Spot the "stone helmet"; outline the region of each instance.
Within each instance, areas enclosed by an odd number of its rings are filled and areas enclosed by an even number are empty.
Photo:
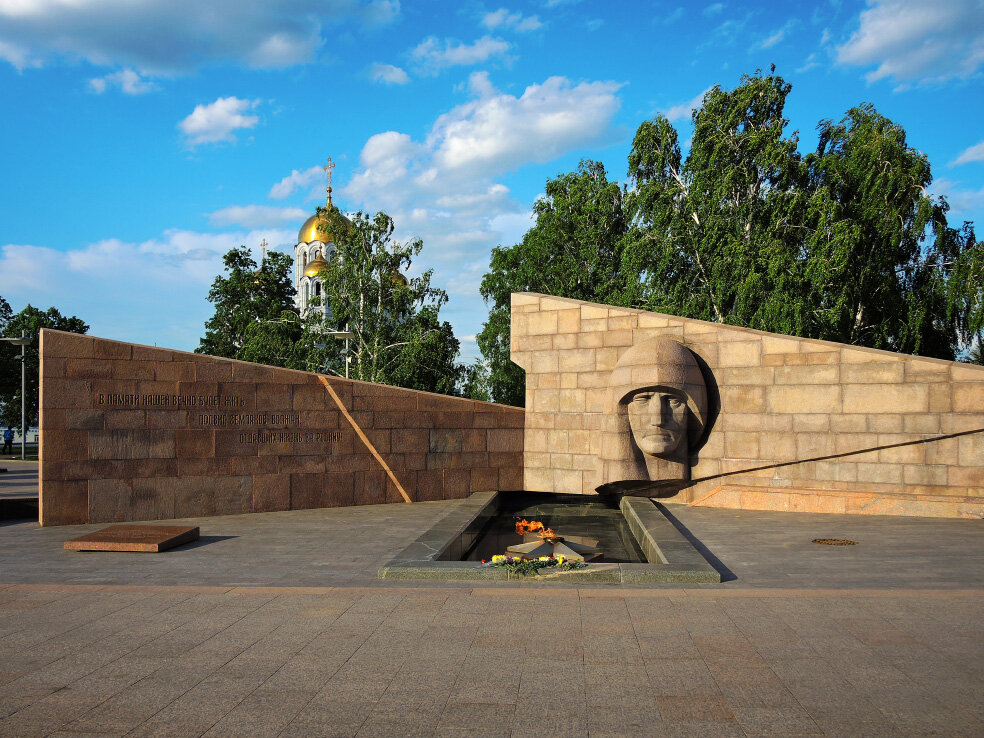
[[[706,383],[695,356],[684,344],[671,338],[655,338],[636,343],[622,354],[609,377],[609,391],[603,428],[601,462],[602,485],[614,482],[651,479],[643,455],[634,442],[628,418],[628,403],[634,392],[649,388],[677,393],[685,399],[688,410],[687,437],[688,447],[682,450],[681,464],[688,467],[686,453],[697,446],[706,431],[708,408]],[[689,472],[682,477],[689,478]]]

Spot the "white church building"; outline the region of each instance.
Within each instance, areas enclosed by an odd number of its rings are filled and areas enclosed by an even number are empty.
[[[307,314],[310,309],[317,309],[327,318],[330,309],[324,298],[324,289],[318,275],[335,256],[336,248],[325,228],[326,222],[324,213],[315,213],[306,220],[299,231],[295,252],[295,305],[302,316]],[[324,168],[327,175],[326,200],[325,211],[330,212],[339,210],[332,203],[331,175],[334,165],[329,157],[328,164]]]

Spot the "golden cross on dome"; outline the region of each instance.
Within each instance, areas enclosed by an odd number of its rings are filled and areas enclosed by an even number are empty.
[[[331,197],[332,189],[331,185],[332,171],[334,169],[335,165],[331,157],[328,157],[327,164],[323,166],[323,170],[326,174],[327,178],[327,186],[326,190],[327,194],[327,201],[328,205],[332,205]]]
[[[262,260],[260,261],[265,261],[266,257],[266,253],[268,245],[269,245],[266,239],[263,239],[260,244],[262,252]]]

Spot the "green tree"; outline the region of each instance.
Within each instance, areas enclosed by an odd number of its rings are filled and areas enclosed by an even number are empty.
[[[867,104],[851,109],[841,122],[822,121],[817,152],[805,157],[810,177],[808,206],[804,221],[806,333],[813,337],[872,347],[952,359],[972,328],[972,296],[956,289],[960,270],[969,267],[975,251],[973,230],[968,224],[958,232],[947,225],[945,200],[932,198],[925,192],[933,179],[927,157],[907,144],[905,131]]]
[[[330,329],[351,331],[349,376],[361,380],[453,395],[464,371],[456,361],[459,345],[450,324],[440,320],[440,307],[447,302],[447,293],[431,285],[432,269],[412,278],[403,276],[423,247],[420,240],[402,244],[393,240],[394,222],[385,212],[370,216],[359,212],[349,221],[335,209],[323,212],[327,240],[334,241],[336,252],[320,274],[329,311]],[[329,340],[319,359],[327,370],[339,375],[345,374],[344,356],[338,349],[343,344]],[[317,330],[308,334],[316,340]]]
[[[206,331],[195,352],[277,366],[294,368],[304,363],[305,357],[299,354],[298,342],[303,332],[303,326],[294,303],[295,291],[291,277],[292,259],[289,255],[277,252],[268,252],[259,266],[252,257],[249,250],[245,246],[229,250],[223,258],[226,274],[215,278],[207,299],[215,305],[215,313],[205,324]]]
[[[0,398],[8,396],[19,386],[19,367],[15,366],[17,362],[16,356],[19,352],[13,345],[6,342],[0,342]],[[4,298],[0,295],[0,336],[6,336],[6,327],[13,316],[12,308]],[[15,379],[15,368],[17,376]]]
[[[908,145],[904,130],[867,104],[851,109],[841,122],[821,121],[818,151],[801,158],[795,134],[785,136],[784,104],[791,87],[781,77],[756,73],[731,92],[712,87],[694,116],[694,138],[686,160],[682,160],[676,131],[663,116],[640,125],[629,157],[631,230],[627,239],[625,271],[641,275],[632,301],[649,309],[776,332],[950,359],[982,329],[982,256],[970,223],[958,230],[947,225],[945,201],[925,194],[932,179],[928,158]]]
[[[969,353],[967,359],[970,363],[974,363],[984,365],[984,344],[978,342]]]
[[[39,339],[41,329],[50,329],[83,334],[90,328],[81,318],[64,316],[54,306],[42,311],[29,304],[19,312],[13,315],[6,301],[0,298],[0,332],[6,337],[17,337],[24,335],[32,339],[31,343],[25,347],[25,384],[26,388],[25,421],[28,426],[36,425],[38,421],[39,370],[40,366]],[[14,349],[4,342],[3,356],[3,382],[0,388],[0,423],[20,427],[21,399],[21,371],[18,348]]]
[[[627,203],[632,224],[625,243],[625,272],[638,276],[631,301],[649,309],[784,333],[801,334],[804,326],[802,301],[795,299],[800,279],[797,248],[805,171],[796,149],[797,137],[784,135],[783,107],[790,88],[780,77],[755,75],[731,92],[716,86],[705,94],[703,105],[693,113],[694,133],[689,153],[683,160],[676,130],[663,115],[639,125],[629,157],[630,194]]]
[[[622,188],[609,180],[602,163],[584,160],[576,171],[547,181],[544,196],[533,205],[537,221],[517,245],[493,248],[490,267],[481,284],[481,295],[491,304],[489,318],[476,338],[485,361],[483,367],[473,367],[469,387],[470,396],[520,406],[525,403],[525,379],[523,371],[510,361],[510,293],[528,291],[611,304],[628,304],[630,282],[622,268],[622,241],[627,227]]]

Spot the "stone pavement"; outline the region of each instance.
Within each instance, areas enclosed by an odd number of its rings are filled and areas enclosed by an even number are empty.
[[[202,541],[164,554],[73,553],[60,549],[63,541],[99,526],[44,528],[23,520],[0,525],[0,735],[121,736],[525,736],[980,735],[984,719],[984,548],[980,521],[901,519],[667,507],[706,547],[730,580],[723,584],[651,588],[605,585],[591,586],[380,582],[373,571],[457,503],[444,502],[193,519],[202,529]],[[849,537],[860,545],[833,549],[809,543],[814,537]]]
[[[6,468],[6,472],[0,474],[0,500],[14,498],[29,498],[38,499],[38,461],[3,458],[0,462],[0,468]]]

